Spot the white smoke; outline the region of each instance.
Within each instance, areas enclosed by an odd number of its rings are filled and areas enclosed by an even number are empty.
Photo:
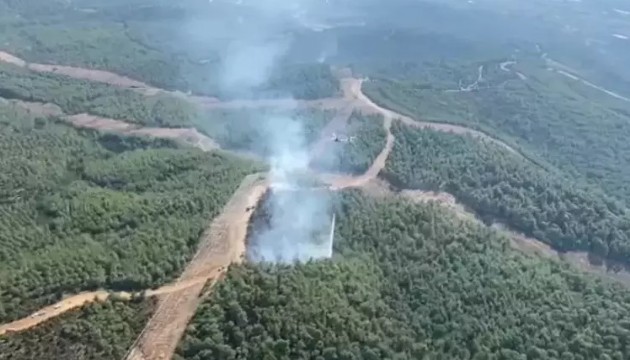
[[[271,215],[266,226],[259,226],[264,230],[254,235],[250,241],[249,256],[251,260],[283,263],[302,262],[314,259],[328,258],[332,256],[328,230],[330,223],[330,194],[325,191],[311,191],[302,189],[297,191],[286,190],[282,191],[274,191],[266,203],[261,205],[266,207],[265,211]],[[257,226],[261,224],[253,224]]]
[[[250,238],[250,258],[255,261],[264,261],[286,263],[331,257],[328,237],[328,229],[330,222],[331,199],[327,192],[299,190],[301,180],[308,171],[310,160],[308,147],[303,127],[293,110],[279,115],[261,115],[260,124],[255,125],[270,152],[269,159],[271,167],[270,174],[272,194],[265,206],[270,217],[267,224]],[[295,13],[309,13],[309,7],[319,4],[321,0],[257,0],[253,1],[242,1],[240,7],[249,7],[238,15],[237,29],[231,29],[238,38],[227,46],[222,58],[221,84],[225,92],[240,95],[252,95],[270,79],[271,75],[291,46],[292,39],[289,28],[295,25]]]
[[[224,57],[222,72],[222,85],[225,91],[232,93],[244,93],[253,91],[268,80],[274,68],[279,59],[286,51],[289,44],[289,39],[253,39],[249,41],[240,41],[230,44]]]

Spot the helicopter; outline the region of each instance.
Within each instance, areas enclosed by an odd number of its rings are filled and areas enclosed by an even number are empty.
[[[349,137],[345,135],[337,135],[337,134],[333,132],[331,136],[331,140],[335,142],[346,143],[354,143],[355,139],[356,141],[356,136],[351,136]]]

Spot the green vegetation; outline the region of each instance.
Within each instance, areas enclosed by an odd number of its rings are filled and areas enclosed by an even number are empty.
[[[128,348],[139,334],[151,314],[153,307],[152,301],[146,300],[141,302],[123,302],[111,301],[84,306],[42,324],[25,332],[14,334],[10,334],[0,340],[0,360],[30,360],[53,359],[76,360],[103,360],[122,359]]]
[[[266,108],[254,109],[244,108],[240,109],[221,109],[209,111],[203,115],[204,119],[197,122],[196,126],[218,142],[225,149],[250,151],[263,156],[270,155],[274,144],[284,143],[290,148],[298,148],[310,145],[320,137],[320,132],[332,119],[335,115],[334,111],[310,109],[287,110]]]
[[[396,123],[392,130],[396,138],[396,143],[385,168],[381,175],[397,187],[444,191],[454,194],[462,203],[468,206],[488,222],[499,221],[507,224],[512,228],[545,242],[562,251],[573,250],[589,251],[597,255],[630,263],[630,215],[625,208],[599,191],[574,184],[563,178],[545,171],[517,155],[509,152],[495,144],[480,142],[471,138],[431,131],[408,128]]]
[[[256,3],[236,5],[218,1],[114,0],[0,0],[0,48],[30,61],[108,70],[164,88],[206,94],[223,99],[285,97],[312,99],[337,95],[340,86],[327,61],[369,75],[365,90],[377,103],[415,117],[463,124],[496,136],[550,169],[545,169],[492,143],[394,124],[395,146],[382,176],[398,187],[449,191],[488,223],[500,222],[562,250],[578,250],[630,264],[630,210],[609,195],[630,202],[629,106],[546,69],[542,52],[558,52],[558,58],[580,57],[572,63],[623,90],[627,53],[599,43],[622,22],[595,31],[582,13],[579,3],[545,6],[514,1],[509,6],[432,3],[425,1],[361,2],[360,6],[324,5],[299,16],[292,7],[263,11]],[[197,313],[177,351],[176,360],[226,359],[398,360],[411,359],[507,359],[617,360],[630,358],[630,290],[577,272],[565,264],[526,256],[511,249],[509,240],[485,227],[463,220],[434,204],[416,205],[397,200],[376,201],[351,190],[341,194],[335,209],[338,216],[334,259],[291,266],[251,265],[234,266]],[[220,152],[204,153],[165,140],[123,137],[70,128],[54,118],[38,118],[11,106],[0,104],[0,323],[19,318],[70,293],[100,288],[135,291],[158,286],[174,279],[190,258],[209,219],[215,217],[244,176],[262,168]],[[57,104],[68,114],[88,113],[153,126],[198,126],[226,148],[270,155],[274,143],[294,149],[312,145],[335,115],[331,112],[238,109],[203,112],[180,98],[161,95],[147,97],[133,91],[0,64],[0,97]],[[109,302],[74,311],[23,334],[13,334],[0,341],[0,359],[119,359],[148,318],[153,304]],[[387,142],[382,117],[353,114],[339,134],[355,141],[328,143],[315,166],[326,171],[364,172]],[[240,66],[254,77],[270,77],[254,89],[225,89],[226,66]],[[235,61],[230,56],[250,40],[261,47]],[[508,56],[518,61],[506,70],[499,65]],[[612,57],[610,73],[598,53]],[[299,182],[316,183],[316,178],[305,172]],[[563,6],[579,8],[556,19]],[[267,61],[265,52],[279,50],[274,61]],[[311,30],[296,24],[306,22],[323,28]],[[575,37],[567,23],[581,30]]]
[[[60,1],[47,3],[45,7],[34,1],[0,1],[10,16],[4,18],[0,14],[0,42],[2,49],[13,53],[31,62],[76,66],[110,71],[166,89],[187,91],[224,98],[236,96],[292,96],[299,99],[310,99],[334,96],[339,91],[339,83],[327,65],[284,60],[273,69],[269,80],[256,89],[255,94],[232,94],[222,87],[222,72],[225,65],[228,46],[236,37],[225,30],[236,27],[237,16],[224,7],[216,9],[204,2],[194,1],[175,3],[163,1],[133,1],[129,2],[81,1],[71,4]],[[220,23],[218,32],[212,29]]]
[[[263,92],[272,97],[286,97],[287,94],[297,99],[316,99],[330,97],[338,95],[340,85],[339,81],[331,71],[329,66],[325,64],[289,64],[280,66],[281,70],[277,70],[272,76],[270,80],[259,91]]]
[[[418,118],[462,124],[483,130],[542,158],[572,175],[586,180],[591,184],[602,188],[608,193],[630,202],[630,159],[623,155],[630,152],[630,104],[616,99],[556,73],[547,71],[538,60],[527,59],[511,67],[527,76],[526,80],[521,79],[514,73],[501,70],[498,62],[485,62],[484,78],[478,91],[466,92],[444,92],[449,89],[457,89],[459,78],[465,84],[471,84],[477,74],[477,66],[419,65],[402,66],[383,74],[397,73],[395,81],[383,78],[366,83],[366,92],[375,101],[382,105]]]
[[[19,32],[9,28],[0,36],[9,46],[3,46],[4,49],[32,62],[85,67],[111,71],[162,87],[169,89],[179,88],[186,89],[178,77],[179,69],[175,62],[175,58],[171,58],[159,52],[142,46],[129,39],[122,24],[97,22],[91,25],[89,21],[65,24],[29,24],[19,27]]]
[[[104,84],[70,78],[62,75],[37,73],[12,65],[0,64],[0,96],[6,98],[57,104],[66,114],[88,113],[139,124],[152,126],[175,127],[190,126],[199,115],[196,107],[187,101],[168,95],[145,96],[132,90],[127,90]]]
[[[234,267],[200,308],[180,345],[176,359],[375,359],[626,359],[630,354],[627,343],[630,332],[630,323],[623,319],[630,315],[630,292],[623,288],[580,274],[561,264],[523,255],[510,248],[508,241],[487,229],[455,218],[451,213],[435,205],[416,205],[393,201],[376,202],[352,192],[343,195],[339,205],[336,257],[332,260],[292,266],[254,266]]]
[[[344,141],[335,142],[331,140],[326,146],[324,151],[315,161],[313,165],[317,168],[328,171],[343,172],[354,174],[360,174],[365,172],[385,146],[387,133],[383,125],[384,118],[379,115],[365,115],[355,112],[349,117],[347,127],[340,133],[336,135],[345,137]]]
[[[211,218],[215,217],[246,174],[260,170],[258,166],[221,153],[204,153],[196,149],[179,148],[168,141],[121,137],[76,130],[47,119],[34,118],[12,107],[0,107],[0,151],[2,155],[0,181],[0,315],[0,322],[18,318],[58,299],[64,294],[102,287],[119,290],[139,290],[165,283],[175,277],[195,250],[199,236]]]

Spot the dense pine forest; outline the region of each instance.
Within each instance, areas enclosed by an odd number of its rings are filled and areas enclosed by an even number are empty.
[[[53,359],[82,360],[103,360],[122,359],[128,348],[141,331],[154,306],[151,300],[147,300],[139,302],[125,302],[111,301],[89,305],[72,311],[32,329],[27,332],[10,335],[0,340],[0,360],[30,360]]]
[[[205,111],[201,117],[197,120],[196,127],[200,129],[218,142],[222,148],[239,151],[248,151],[263,156],[268,156],[274,152],[278,152],[283,145],[294,150],[307,148],[319,139],[322,130],[332,119],[335,115],[334,110],[324,110],[300,108],[296,109],[250,108],[242,108],[240,109],[219,109]]]
[[[146,96],[131,90],[122,89],[105,84],[73,79],[62,75],[43,73],[37,73],[12,65],[0,64],[0,97],[19,100],[52,103],[60,107],[67,114],[87,113],[138,124],[152,126],[173,127],[192,126],[199,116],[198,108],[184,100],[173,96],[162,94],[151,96]]]
[[[2,169],[0,180],[0,321],[16,319],[58,299],[64,294],[102,287],[120,290],[140,290],[165,283],[178,273],[194,251],[201,233],[210,219],[217,214],[246,174],[259,170],[258,166],[221,153],[204,153],[198,150],[178,147],[167,141],[120,137],[75,130],[50,119],[35,118],[11,106],[1,106],[0,111],[0,142]]]
[[[448,191],[486,223],[469,222],[437,204],[412,204],[397,197],[376,199],[358,190],[310,194],[325,203],[331,195],[336,224],[333,259],[291,264],[249,263],[234,265],[202,301],[174,356],[174,360],[231,359],[393,360],[416,359],[527,360],[630,360],[630,291],[626,284],[586,274],[560,260],[547,259],[513,250],[509,239],[486,226],[497,222],[564,251],[578,251],[630,265],[630,160],[628,147],[630,104],[580,81],[579,75],[622,93],[630,87],[624,34],[630,34],[623,4],[613,0],[595,2],[408,0],[303,1],[159,0],[0,0],[0,49],[32,62],[112,71],[163,89],[211,96],[223,100],[248,100],[242,109],[201,109],[181,96],[164,93],[148,96],[136,91],[0,63],[0,98],[55,104],[68,114],[87,113],[152,127],[194,127],[213,138],[225,151],[203,152],[165,140],[76,129],[54,117],[39,117],[0,99],[0,324],[21,318],[70,294],[97,289],[140,291],[174,281],[190,259],[206,226],[216,217],[245,176],[268,168],[230,152],[248,152],[260,156],[300,154],[316,145],[324,128],[344,111],[303,109],[298,100],[340,96],[339,73],[364,79],[364,92],[378,104],[415,118],[464,125],[501,140],[517,151],[472,137],[407,127],[395,121],[391,130],[397,141],[380,177],[398,189]],[[155,308],[155,300],[138,298],[85,305],[23,332],[0,337],[0,359],[122,359]],[[356,113],[335,130],[341,141],[328,140],[312,160],[313,171],[363,174],[382,150],[387,140],[382,117]],[[256,100],[271,98],[296,99],[290,110],[257,107]],[[296,183],[324,188],[315,173],[306,173]],[[312,199],[298,195],[287,213]],[[362,100],[345,97],[346,110]],[[269,215],[250,206],[245,213]],[[329,212],[320,217],[329,226]]]
[[[436,205],[416,205],[392,200],[376,201],[354,192],[343,193],[338,203],[338,228],[335,248],[336,254],[332,260],[291,266],[248,266],[234,268],[199,310],[179,348],[177,359],[475,359],[624,359],[630,356],[628,341],[630,325],[624,318],[630,315],[630,292],[625,288],[580,274],[562,264],[523,255],[510,248],[508,240],[487,229],[463,221]]]
[[[337,136],[339,141],[330,141],[326,148],[312,164],[316,168],[326,171],[330,171],[354,174],[362,174],[367,170],[384,147],[386,143],[386,131],[383,125],[383,117],[375,115],[363,115],[357,112],[353,112],[349,118],[346,125]]]
[[[618,202],[597,190],[575,184],[557,174],[548,172],[516,154],[511,153],[495,144],[486,143],[470,138],[431,131],[408,128],[396,123],[392,129],[397,141],[382,176],[397,187],[450,192],[455,195],[459,201],[471,208],[489,223],[499,221],[563,251],[582,250],[628,263],[630,256],[630,213]]]
[[[365,89],[367,94],[378,103],[419,119],[468,125],[494,135],[547,161],[572,175],[585,180],[626,201],[630,198],[630,190],[628,184],[630,164],[626,154],[630,149],[627,139],[630,134],[630,104],[588,87],[581,83],[557,73],[548,71],[542,60],[529,57],[509,66],[527,78],[523,79],[514,72],[502,70],[500,61],[464,65],[444,63],[410,64],[384,69],[381,76],[366,84]],[[484,79],[475,91],[451,91],[459,88],[459,81],[466,85],[476,81],[478,66],[484,66]]]

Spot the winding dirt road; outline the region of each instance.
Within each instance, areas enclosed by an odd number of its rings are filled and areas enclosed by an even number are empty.
[[[146,296],[157,296],[159,300],[157,308],[141,334],[130,349],[126,358],[135,360],[146,359],[150,360],[170,358],[203,296],[202,292],[208,281],[211,286],[219,280],[230,264],[241,262],[244,257],[247,226],[252,212],[246,210],[255,205],[270,186],[265,176],[258,174],[246,177],[219,216],[214,219],[202,238],[197,252],[176,282],[156,290],[147,291]],[[362,176],[350,176],[321,174],[321,179],[335,191],[353,187],[361,188],[368,193],[389,196],[399,196],[414,202],[433,201],[448,207],[463,217],[476,220],[475,215],[465,209],[451,194],[406,190],[394,195],[387,184],[377,178],[393,148],[396,140],[390,130],[393,120],[400,121],[409,126],[471,136],[483,141],[490,141],[514,153],[519,153],[506,144],[481,132],[461,126],[441,123],[421,122],[377,105],[362,92],[363,80],[347,77],[341,80],[343,97],[312,101],[300,102],[298,106],[309,106],[328,109],[338,109],[341,113],[321,132],[321,138],[314,147],[312,154],[316,154],[330,136],[328,132],[343,124],[354,110],[370,114],[379,114],[383,116],[383,125],[387,133],[386,145],[370,167]],[[206,151],[218,148],[215,142],[193,129],[151,128],[137,127],[119,120],[103,118],[86,114],[65,115],[56,105],[11,101],[15,104],[36,114],[60,116],[74,126],[114,132],[127,135],[145,135],[179,140]],[[71,67],[36,64],[29,64],[11,54],[0,52],[0,60],[41,72],[53,72],[80,79],[100,82],[131,89],[150,95],[164,91],[112,73]],[[82,293],[45,308],[26,318],[0,326],[0,335],[13,331],[23,331],[89,302],[105,299],[113,295],[123,298],[131,298],[133,294],[98,292]],[[206,107],[238,108],[252,106],[294,106],[295,102],[284,100],[241,101],[219,103],[216,99],[190,96],[176,93]],[[533,239],[502,229],[511,238],[515,247],[531,246],[542,248],[544,253],[552,253],[549,247]]]
[[[150,296],[168,295],[159,302],[158,309],[130,353],[129,359],[158,359],[172,352],[187,322],[193,314],[202,288],[208,280],[217,279],[230,262],[238,262],[245,249],[245,235],[249,216],[245,209],[255,204],[268,186],[248,178],[243,183],[223,212],[212,224],[203,239],[198,253],[188,265],[178,282],[157,290],[146,292]],[[322,174],[321,178],[334,191],[354,187],[371,187],[384,166],[396,140],[390,130],[392,122],[396,119],[407,125],[458,134],[467,134],[480,139],[494,142],[514,152],[509,146],[480,132],[460,126],[438,123],[420,122],[376,105],[362,91],[363,80],[347,77],[341,80],[343,97],[305,102],[299,105],[328,109],[339,109],[339,114],[323,129],[320,139],[313,148],[313,157],[326,145],[331,132],[343,126],[353,111],[382,115],[387,136],[386,145],[365,174],[358,176],[350,176],[334,174]],[[74,126],[118,133],[125,135],[142,135],[179,140],[206,151],[217,149],[218,145],[211,139],[191,128],[180,129],[139,127],[122,121],[87,114],[67,115],[56,105],[11,100],[10,102],[37,115],[53,115],[61,117]],[[150,95],[164,91],[113,73],[63,66],[31,64],[10,54],[0,52],[0,60],[35,71],[56,73],[79,79],[94,81],[135,90]],[[106,299],[111,294],[105,291],[87,293],[81,293],[38,311],[39,316],[33,316],[2,326],[3,331],[22,331],[91,301]],[[295,101],[281,100],[242,101],[219,103],[214,99],[188,96],[196,102],[204,102],[211,107],[239,108],[245,106],[295,106]],[[409,192],[413,198],[428,198],[419,192]],[[132,295],[115,294],[119,297],[127,298]],[[225,246],[233,246],[232,250],[226,249]],[[438,196],[433,199],[445,198]]]
[[[112,72],[71,66],[66,66],[32,63],[26,61],[10,53],[0,51],[0,61],[41,73],[52,73],[67,76],[76,79],[106,84],[134,91],[147,96],[153,96],[159,94],[166,94],[185,99],[202,107],[210,109],[216,109],[223,108],[228,109],[251,108],[278,108],[313,107],[325,109],[335,109],[344,106],[345,102],[343,98],[334,98],[314,100],[270,99],[242,100],[222,101],[214,97],[190,95],[179,91],[171,91],[151,86],[145,83]]]
[[[56,116],[63,119],[74,126],[80,128],[85,128],[131,136],[144,136],[169,139],[184,143],[199,148],[204,151],[211,151],[219,148],[219,145],[212,139],[204,135],[194,128],[170,128],[142,127],[119,120],[87,114],[66,115],[57,105],[32,102],[28,102],[16,100],[5,100],[6,103],[12,104],[21,108],[32,114],[40,116]]]
[[[82,306],[86,304],[98,301],[105,301],[109,298],[116,298],[126,300],[131,300],[134,296],[155,297],[181,291],[198,284],[205,284],[208,279],[205,275],[187,280],[165,285],[157,289],[152,289],[141,292],[134,293],[126,292],[112,292],[103,290],[90,292],[83,292],[61,300],[56,303],[38,310],[28,317],[0,326],[0,336],[12,332],[18,332],[26,330],[65,313],[66,312]]]
[[[493,142],[512,152],[517,153],[513,148],[501,141],[479,131],[463,126],[444,123],[417,121],[409,117],[384,108],[377,105],[362,92],[362,85],[365,80],[354,78],[346,74],[342,74],[341,83],[342,93],[340,97],[315,100],[272,99],[221,101],[211,97],[196,96],[160,89],[115,73],[99,70],[94,70],[77,67],[64,66],[30,63],[9,53],[0,51],[0,61],[32,70],[38,72],[56,73],[77,79],[103,83],[140,92],[147,95],[153,95],[157,93],[164,93],[183,98],[209,109],[233,109],[259,107],[284,108],[307,107],[332,110],[338,110],[355,109],[367,113],[375,113],[383,115],[387,119],[397,119],[410,126],[429,129],[457,134],[467,134],[479,139]],[[112,121],[101,121],[104,130],[117,130],[113,128],[108,129],[106,124],[115,127]],[[87,114],[75,115],[80,118],[98,118]],[[82,120],[78,120],[76,125],[81,125]],[[168,128],[169,133],[177,130]],[[153,132],[157,129],[143,131]],[[483,68],[479,68],[480,74]],[[87,123],[85,127],[91,127]]]
[[[247,225],[253,212],[245,210],[256,205],[269,186],[266,177],[257,174],[247,176],[224,208],[221,214],[213,220],[209,228],[203,235],[197,252],[180,277],[177,283],[189,283],[195,279],[204,278],[211,281],[211,287],[224,274],[230,264],[239,263],[244,259],[246,248]],[[195,283],[177,292],[171,292],[159,300],[158,307],[146,325],[144,330],[131,347],[126,359],[170,359],[187,325],[202,300],[201,294],[206,282]]]

